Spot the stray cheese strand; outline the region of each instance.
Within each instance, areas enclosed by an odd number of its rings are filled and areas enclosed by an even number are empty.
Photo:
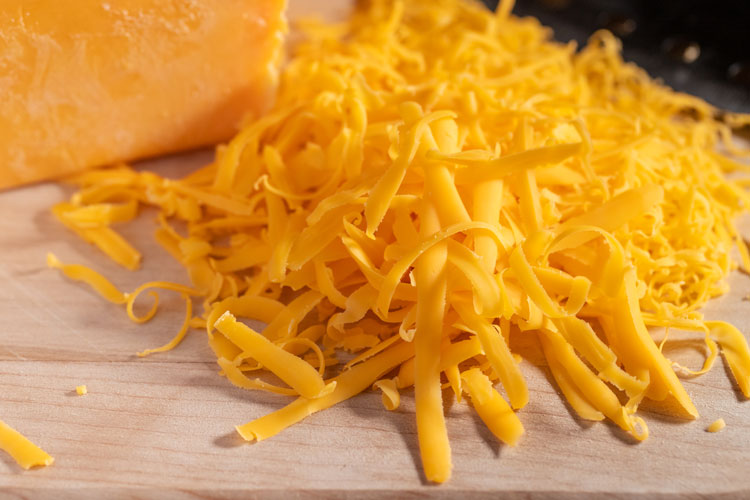
[[[46,466],[50,465],[54,462],[54,458],[52,457],[17,431],[9,426],[4,422],[0,420],[0,448],[10,454],[17,463],[25,469],[37,466]]]
[[[737,267],[730,254],[738,246],[744,267],[750,267],[746,243],[733,221],[750,206],[749,182],[738,177],[749,168],[735,158],[744,151],[728,144],[732,124],[750,123],[750,117],[732,114],[718,122],[716,109],[699,99],[673,92],[621,58],[619,41],[608,31],[596,32],[585,47],[556,43],[536,19],[512,16],[513,1],[503,0],[495,13],[470,0],[373,0],[360,3],[349,20],[333,26],[310,21],[300,25],[305,33],[283,73],[276,104],[269,114],[246,126],[228,145],[218,147],[215,162],[179,180],[121,166],[72,178],[81,191],[52,209],[63,224],[127,269],[137,268],[141,255],[112,228],[134,217],[145,204],[158,209],[156,241],[185,268],[189,286],[153,281],[126,295],[89,268],[48,261],[72,279],[87,283],[112,303],[123,304],[132,321],[146,322],[157,313],[157,302],[143,315],[132,310],[139,294],[165,288],[202,301],[203,311],[188,311],[178,337],[158,350],[175,348],[189,326],[203,328],[223,374],[234,386],[297,398],[281,409],[236,427],[245,440],[265,440],[304,418],[372,388],[382,392],[384,407],[396,410],[407,388],[414,386],[418,442],[426,479],[442,483],[450,477],[452,460],[443,409],[443,389],[450,388],[461,403],[463,393],[492,433],[510,446],[521,442],[523,407],[532,399],[516,343],[529,337],[546,360],[561,396],[582,419],[611,421],[636,442],[650,434],[637,409],[643,400],[667,400],[681,418],[698,418],[699,410],[675,372],[684,373],[654,341],[648,328],[682,328],[702,336],[710,352],[699,374],[709,369],[720,350],[741,391],[750,397],[750,349],[744,334],[726,323],[704,320],[699,308],[727,291],[726,276]],[[255,332],[243,320],[259,321],[267,326]],[[288,386],[264,380],[270,373]],[[501,383],[509,402],[492,385]]]

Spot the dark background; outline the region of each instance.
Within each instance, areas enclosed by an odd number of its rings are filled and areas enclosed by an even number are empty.
[[[601,28],[608,28],[623,41],[624,58],[636,63],[677,90],[700,96],[718,107],[735,112],[750,112],[750,0],[537,0],[517,0],[513,13],[519,16],[535,16],[544,24],[553,28],[556,40],[565,41],[576,39],[581,46],[593,32]],[[484,0],[493,9],[497,0]]]

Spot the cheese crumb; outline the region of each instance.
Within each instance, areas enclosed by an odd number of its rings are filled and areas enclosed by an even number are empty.
[[[719,418],[719,419],[711,423],[707,428],[707,432],[715,433],[720,431],[726,427],[726,424],[723,418]]]
[[[86,385],[78,385],[80,386],[76,386],[75,390],[78,395],[81,396],[87,394],[87,389]]]

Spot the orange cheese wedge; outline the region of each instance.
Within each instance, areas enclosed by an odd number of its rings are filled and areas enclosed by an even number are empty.
[[[3,0],[0,19],[0,189],[36,181],[60,177],[88,167],[141,158],[211,144],[230,138],[244,119],[263,113],[271,104],[277,78],[286,23],[284,17],[285,0],[77,0],[74,5],[56,0]]]

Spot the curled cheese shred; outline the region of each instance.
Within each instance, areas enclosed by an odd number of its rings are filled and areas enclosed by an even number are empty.
[[[680,328],[703,335],[709,353],[699,374],[709,370],[720,349],[741,391],[750,398],[750,352],[745,335],[727,323],[704,320],[698,309],[728,290],[725,278],[736,265],[730,254],[737,246],[743,267],[750,267],[746,242],[733,222],[750,204],[749,181],[734,177],[748,171],[731,139],[730,125],[750,122],[747,116],[731,114],[722,122],[708,103],[667,89],[621,58],[619,41],[609,32],[597,31],[583,48],[555,43],[537,20],[513,17],[511,0],[502,0],[494,13],[472,0],[374,0],[359,3],[349,20],[334,26],[310,22],[284,72],[275,108],[266,116],[248,125],[218,154],[214,163],[178,181],[123,166],[75,177],[82,191],[52,210],[66,226],[127,268],[137,268],[141,255],[110,226],[130,219],[144,203],[159,209],[157,240],[186,269],[191,286],[151,282],[126,295],[90,269],[48,261],[72,279],[86,282],[112,303],[123,304],[133,321],[148,322],[157,308],[137,317],[132,306],[141,292],[166,289],[203,300],[204,311],[186,319],[178,337],[162,349],[174,348],[187,326],[203,327],[223,373],[234,386],[298,397],[285,407],[236,428],[245,440],[264,440],[308,416],[374,387],[382,391],[386,408],[396,409],[405,389],[414,386],[418,440],[426,479],[442,483],[451,476],[451,457],[443,407],[443,389],[451,388],[459,401],[464,392],[488,428],[502,441],[515,446],[524,431],[517,411],[535,396],[528,389],[513,338],[533,335],[563,397],[582,419],[611,421],[637,442],[647,438],[649,428],[637,412],[642,400],[671,400],[678,416],[697,419],[698,410],[674,370],[684,370],[655,343],[648,328]],[[258,332],[234,320],[238,317],[267,324]],[[260,378],[270,371],[290,386],[275,386]],[[492,385],[502,384],[508,403]]]
[[[185,300],[186,308],[185,318],[181,327],[177,334],[168,342],[162,346],[145,350],[137,353],[138,357],[144,357],[154,353],[168,351],[174,349],[184,338],[187,333],[192,315],[192,300],[188,295],[183,293],[181,297]]]
[[[400,395],[395,380],[391,379],[382,379],[377,381],[373,385],[373,389],[380,389],[382,392],[382,400],[385,408],[390,411],[396,410],[400,404]]]

